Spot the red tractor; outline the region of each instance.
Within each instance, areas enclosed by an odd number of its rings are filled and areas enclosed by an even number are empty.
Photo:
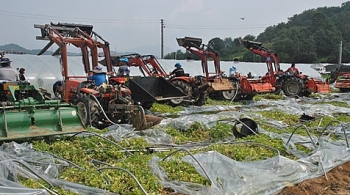
[[[140,102],[145,109],[149,109],[154,102],[164,103],[165,102],[178,102],[178,98],[182,100],[188,98],[187,94],[183,93],[183,91],[172,84],[172,82],[169,82],[168,77],[163,69],[157,64],[155,69],[152,65],[145,61],[141,55],[137,54],[126,54],[128,55],[114,56],[111,57],[112,62],[112,66],[118,67],[121,66],[120,59],[127,59],[128,63],[127,66],[132,67],[138,67],[143,76],[128,76],[126,84],[133,92],[131,96],[134,101]],[[101,64],[106,64],[104,60],[100,61]],[[157,68],[160,71],[156,71]],[[161,71],[161,74],[157,73]],[[117,78],[115,77],[110,79]]]
[[[280,67],[279,60],[277,53],[272,50],[266,48],[262,46],[261,42],[255,42],[247,40],[241,40],[241,44],[245,47],[250,51],[256,54],[266,58],[267,71],[266,75],[256,80],[249,80],[254,89],[257,93],[264,92],[258,85],[262,84],[266,85],[270,85],[274,92],[278,92],[282,90],[286,96],[307,96],[314,92],[321,93],[326,93],[330,92],[329,84],[320,80],[316,80],[306,75],[300,73],[298,74],[292,74],[288,72],[284,72]]]
[[[129,62],[129,66],[134,66],[139,67],[144,76],[143,78],[149,78],[158,79],[164,80],[162,86],[167,86],[161,88],[163,89],[156,90],[158,94],[158,97],[163,97],[159,101],[167,103],[173,106],[187,106],[191,104],[198,106],[201,106],[205,104],[208,96],[207,90],[209,86],[201,80],[200,76],[194,77],[188,75],[190,74],[185,74],[184,76],[174,77],[173,75],[169,75],[163,68],[158,61],[153,55],[147,55],[131,54],[127,55],[115,56],[112,59],[112,63],[114,66],[118,66],[118,58],[128,58]],[[152,84],[152,88],[156,89],[156,85]],[[145,84],[145,82],[140,82],[139,85]],[[167,84],[164,82],[166,80]]]
[[[350,90],[350,66],[346,65],[339,65],[336,69],[336,70],[331,72],[330,76],[329,80],[328,78],[329,83],[335,83],[335,88],[337,88],[341,91],[339,92],[349,92]]]
[[[224,76],[220,68],[220,61],[218,53],[211,48],[204,44],[202,44],[202,39],[189,37],[182,38],[177,38],[178,45],[184,47],[188,51],[200,57],[201,60],[202,70],[205,75],[203,79],[210,85],[209,94],[211,98],[227,100],[232,100],[234,97],[236,100],[245,99],[251,100],[254,96],[254,92],[249,82],[245,76],[233,77],[228,77]],[[208,63],[208,57],[212,59],[214,63],[215,72],[209,72]]]
[[[105,82],[101,85],[97,86],[93,81],[89,81],[87,74],[96,67],[98,66],[99,49],[102,49],[105,59],[110,59],[109,43],[92,30],[93,26],[89,25],[61,23],[55,24],[52,23],[44,25],[35,25],[34,28],[40,28],[42,34],[36,38],[39,40],[50,40],[48,44],[39,54],[44,53],[52,44],[56,43],[59,47],[53,55],[58,53],[62,56],[60,60],[63,79],[63,89],[61,99],[65,102],[78,106],[78,113],[84,125],[90,125],[99,128],[103,128],[112,124],[121,123],[130,123],[138,130],[145,129],[159,123],[162,118],[158,117],[153,117],[145,115],[144,109],[136,102],[131,99],[132,90],[125,86],[125,78],[119,78],[113,79],[114,83],[112,85],[108,80],[108,76],[105,72]],[[73,76],[69,74],[68,67],[68,50],[67,45],[71,44],[81,49],[82,56],[82,60],[86,74],[79,76]],[[111,64],[111,60],[106,60],[107,64],[107,73],[113,74]],[[89,57],[91,54],[91,60]]]
[[[177,88],[189,97],[183,98],[172,99],[167,102],[173,106],[187,106],[191,104],[198,106],[201,106],[205,104],[208,98],[208,93],[209,85],[201,75],[193,76],[187,73],[183,76],[177,76],[171,75],[164,70],[157,59],[152,55],[143,55],[142,57],[145,62],[152,67],[153,75],[159,75],[166,78]]]

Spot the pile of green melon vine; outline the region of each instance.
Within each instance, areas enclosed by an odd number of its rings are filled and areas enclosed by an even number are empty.
[[[172,150],[152,153],[147,152],[146,147],[153,147],[141,137],[125,139],[117,144],[134,152],[128,153],[107,141],[96,136],[82,137],[75,137],[68,139],[65,137],[50,142],[40,141],[33,141],[33,147],[38,150],[42,151],[46,151],[73,162],[84,169],[82,170],[75,167],[67,167],[62,170],[59,179],[96,188],[104,189],[111,192],[119,194],[144,194],[133,178],[125,172],[115,169],[104,170],[103,174],[96,170],[96,165],[90,162],[96,160],[105,163],[114,167],[119,167],[130,171],[137,179],[144,189],[149,194],[166,194],[167,190],[163,188],[158,179],[153,173],[148,164],[151,158],[155,155],[163,158],[172,152]],[[179,144],[201,142],[207,143],[207,147],[204,147],[191,151],[192,154],[215,150],[237,161],[247,161],[258,160],[276,156],[276,151],[258,145],[236,144],[223,144],[222,141],[229,137],[232,137],[232,125],[224,122],[218,122],[210,129],[204,127],[195,121],[187,131],[180,131],[170,127],[163,130],[173,137],[173,144]],[[202,184],[205,185],[210,185],[209,180],[197,173],[193,166],[180,160],[180,158],[189,154],[184,152],[178,152],[173,155],[179,160],[169,161],[161,161],[160,165],[166,172],[169,179]],[[282,140],[275,138],[274,139],[264,134],[259,134],[259,136],[250,136],[238,139],[236,141],[250,141],[270,146],[279,150],[281,155],[292,159],[296,158],[290,154],[288,154],[283,144]],[[298,116],[286,113],[281,110],[274,111],[259,111],[258,113],[267,118],[282,121],[290,125],[298,123],[300,115]],[[323,117],[322,121],[316,120],[307,124],[309,127],[326,126],[331,120],[336,120],[344,122],[350,121],[350,116],[340,114],[333,117]],[[151,111],[161,113],[159,112],[174,114],[183,109],[155,103]],[[41,188],[47,184],[41,181],[37,181],[20,177],[21,184],[33,188]],[[266,130],[277,133],[282,132],[278,129],[261,123],[260,126]],[[55,186],[54,189],[58,194],[77,194],[75,193]],[[228,105],[230,102],[209,100],[207,104],[212,105]],[[275,99],[279,96],[264,95],[256,97],[255,102],[263,98]],[[327,102],[337,106],[348,107],[347,103],[339,102]],[[302,146],[296,146],[301,150],[307,153],[309,149]],[[297,130],[296,134],[306,135],[305,131]],[[293,132],[294,128],[286,128],[285,131]],[[95,133],[101,133],[106,131],[95,131]],[[110,182],[105,182],[107,177]]]

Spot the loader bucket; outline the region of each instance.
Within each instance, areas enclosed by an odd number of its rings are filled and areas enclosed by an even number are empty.
[[[201,38],[185,37],[183,38],[177,38],[178,45],[184,47],[196,47],[196,48],[200,47],[202,43],[202,39]]]
[[[188,96],[185,94],[173,85],[163,77],[150,77],[132,76],[134,77],[129,77],[128,84],[128,86],[132,93],[132,99],[137,102],[139,102],[142,104],[145,102],[151,102],[162,101],[177,98],[183,98]]]
[[[21,108],[17,109],[2,107],[0,111],[0,141],[20,139],[27,138],[48,136],[64,134],[75,133],[80,132],[85,130],[81,124],[80,119],[77,114],[76,108],[71,106],[67,104],[66,106],[59,106],[47,108],[43,109],[34,107],[26,109]]]
[[[54,29],[58,30],[61,33],[67,31],[71,31],[75,29],[76,28],[78,28],[83,31],[90,35],[92,34],[92,32],[93,26],[91,25],[78,24],[70,23],[56,23],[58,24],[51,23],[51,27]]]
[[[252,48],[254,49],[262,46],[262,43],[258,42],[251,41],[247,40],[240,40],[241,44],[248,49]]]
[[[211,90],[216,91],[225,91],[234,90],[235,88],[234,89],[234,85],[229,79],[223,78],[217,78],[215,79],[211,82],[209,82],[210,87],[211,85]]]

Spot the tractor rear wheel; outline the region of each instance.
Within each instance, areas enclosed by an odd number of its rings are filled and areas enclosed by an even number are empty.
[[[88,105],[90,109],[89,112],[90,110],[90,115],[91,125],[97,128],[99,128],[99,122],[100,112],[100,108],[96,101],[92,99],[89,98],[88,103]]]
[[[89,120],[88,114],[89,115],[87,107],[85,106],[84,102],[78,102],[77,105],[78,116],[80,117],[81,122],[84,126],[85,127],[89,124],[88,120]]]
[[[282,89],[286,96],[298,96],[302,93],[303,89],[303,83],[301,79],[296,77],[291,77],[289,78],[283,82],[282,87]]]
[[[88,97],[84,94],[82,95],[80,95],[77,102],[78,113],[83,125],[85,126],[89,126],[90,125],[98,128],[100,112],[100,109],[98,103],[94,100]]]
[[[182,92],[188,96],[188,98],[181,98],[171,99],[169,100],[169,104],[174,107],[179,106],[185,106],[185,107],[189,105],[190,98],[192,97],[192,88],[186,83],[182,81],[176,80],[170,82]]]
[[[111,120],[116,123],[126,124],[130,123],[131,117],[132,119],[132,115],[131,113],[127,113],[123,112],[119,114],[113,116]],[[131,97],[131,95],[127,95],[123,97],[124,101],[122,102],[118,102],[119,104],[123,104],[127,105],[132,103],[133,101]]]
[[[201,93],[201,95],[200,93],[198,98],[194,103],[194,105],[198,106],[202,106],[205,105],[206,102],[208,98],[208,92],[206,91],[204,92]]]

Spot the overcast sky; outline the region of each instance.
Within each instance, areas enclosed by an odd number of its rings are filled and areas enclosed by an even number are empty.
[[[142,0],[138,1],[128,0],[101,0],[97,1],[89,0],[16,0],[8,1],[0,0],[1,4],[0,11],[1,18],[0,23],[1,28],[0,45],[14,43],[28,49],[42,49],[48,42],[36,40],[35,37],[40,35],[39,29],[34,28],[34,24],[48,24],[52,22],[91,24],[96,32],[109,42],[113,51],[122,52],[131,51],[142,46],[157,47],[152,53],[142,53],[160,56],[161,34],[161,19],[164,19],[164,40],[165,54],[181,48],[177,45],[176,38],[188,36],[202,38],[204,43],[215,37],[223,39],[229,37],[233,38],[242,37],[249,34],[256,36],[264,31],[266,27],[288,21],[288,17],[301,13],[306,10],[324,7],[340,6],[347,0],[228,0]]]

